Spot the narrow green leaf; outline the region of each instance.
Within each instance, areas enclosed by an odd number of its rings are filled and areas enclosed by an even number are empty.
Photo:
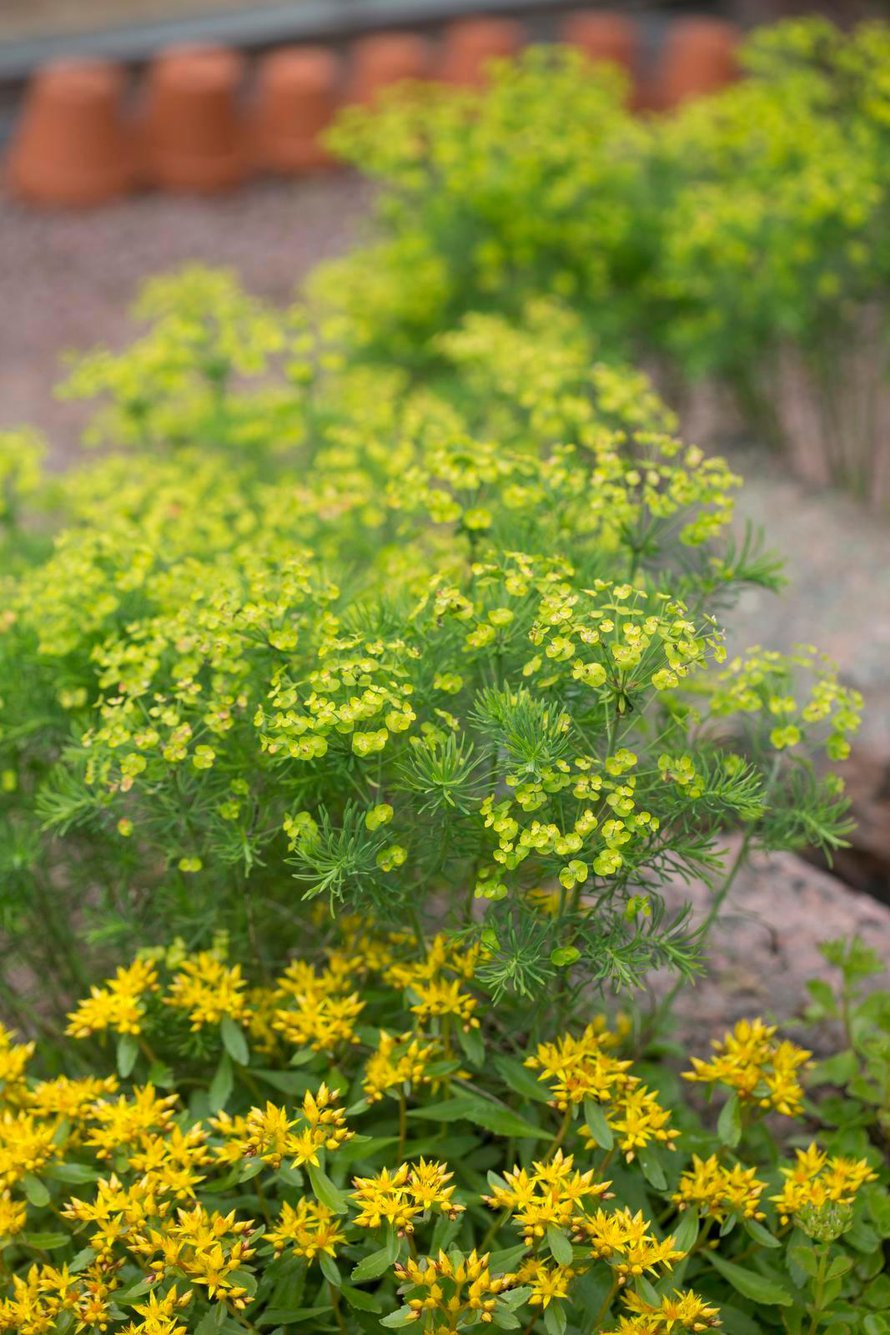
[[[614,1145],[614,1137],[601,1104],[592,1098],[584,1099],[583,1109],[585,1120],[591,1136],[601,1148],[607,1151],[612,1149]]]
[[[129,1305],[150,1291],[151,1287],[151,1282],[144,1277],[123,1290],[115,1292],[115,1302],[119,1304]]]
[[[235,1063],[241,1066],[247,1066],[249,1062],[249,1049],[247,1041],[242,1029],[230,1016],[224,1016],[221,1021],[220,1030],[223,1043],[226,1051]]]
[[[565,1335],[567,1320],[565,1310],[562,1304],[558,1302],[553,1302],[547,1308],[544,1314],[544,1324],[547,1335]]]
[[[342,1277],[336,1262],[331,1256],[324,1252],[320,1252],[318,1255],[319,1264],[323,1274],[330,1284],[339,1289],[342,1284]]]
[[[563,1231],[551,1224],[547,1226],[546,1235],[551,1254],[559,1266],[569,1266],[573,1258],[573,1249],[571,1243]]]
[[[381,1311],[381,1301],[376,1295],[355,1288],[345,1283],[341,1283],[340,1290],[345,1301],[354,1309],[377,1314]]]
[[[31,1247],[46,1251],[52,1251],[68,1244],[71,1240],[69,1234],[57,1232],[44,1232],[42,1233],[26,1233],[21,1235],[21,1241]],[[120,1297],[117,1293],[116,1300]]]
[[[28,1201],[36,1207],[40,1208],[49,1204],[50,1194],[43,1182],[32,1174],[26,1172],[21,1179]]]
[[[333,1310],[330,1303],[322,1305],[299,1308],[270,1308],[260,1316],[253,1319],[255,1325],[260,1326],[283,1324],[287,1327],[303,1322],[309,1322]]]
[[[116,1057],[118,1073],[122,1079],[128,1078],[134,1069],[139,1053],[138,1039],[133,1034],[121,1034],[117,1042]]]
[[[470,1063],[477,1069],[481,1069],[485,1061],[485,1044],[479,1029],[472,1028],[468,1031],[458,1027],[457,1035],[462,1050]]]
[[[547,1104],[549,1097],[547,1089],[528,1068],[515,1058],[500,1055],[494,1057],[494,1066],[505,1082],[512,1090],[528,1100]]]
[[[280,1071],[252,1068],[250,1074],[283,1093],[290,1095],[302,1095],[317,1082],[297,1072]]]
[[[340,1191],[322,1169],[310,1163],[306,1167],[313,1191],[319,1201],[338,1214],[346,1213],[348,1206],[347,1198],[344,1193]]]
[[[817,1253],[812,1247],[804,1245],[793,1245],[788,1248],[788,1260],[808,1277],[814,1278],[818,1272],[819,1260]]]
[[[738,1146],[742,1133],[741,1111],[738,1096],[734,1092],[720,1111],[717,1127],[718,1137],[722,1144],[732,1147]]]
[[[774,1237],[764,1225],[755,1219],[748,1219],[743,1222],[745,1230],[751,1238],[762,1246],[770,1249],[782,1247],[780,1240]]]
[[[518,1138],[544,1139],[548,1135],[541,1129],[528,1122],[510,1109],[501,1107],[484,1099],[465,1095],[409,1111],[408,1117],[422,1117],[435,1122],[466,1121],[501,1135]]]
[[[393,1263],[389,1247],[384,1247],[363,1258],[353,1269],[350,1277],[353,1282],[357,1284],[378,1278],[392,1268]]]
[[[73,1185],[81,1185],[98,1181],[100,1174],[88,1165],[72,1162],[55,1162],[46,1165],[42,1171],[45,1176],[55,1180]]]
[[[667,1187],[667,1178],[660,1159],[655,1149],[650,1145],[639,1150],[637,1157],[644,1176],[649,1183],[658,1191],[664,1191]]]
[[[223,1110],[232,1092],[233,1086],[233,1070],[231,1060],[226,1051],[221,1056],[217,1069],[208,1091],[208,1099],[211,1112],[217,1113]]]
[[[411,1308],[407,1307],[400,1307],[395,1311],[381,1318],[380,1324],[388,1328],[399,1328],[409,1324],[416,1319],[415,1314]]]
[[[497,1308],[494,1313],[492,1319],[494,1325],[501,1329],[514,1330],[520,1328],[522,1324],[520,1321],[512,1312],[505,1308]]]
[[[703,1252],[704,1256],[735,1289],[743,1296],[755,1302],[767,1305],[792,1306],[794,1300],[793,1296],[777,1275],[766,1276],[728,1261],[712,1252]]]
[[[826,1272],[826,1280],[832,1280],[838,1278],[846,1274],[852,1269],[853,1263],[852,1259],[848,1256],[844,1255],[837,1255],[831,1261]]]
[[[691,1250],[698,1238],[699,1226],[698,1211],[694,1208],[683,1210],[677,1227],[670,1230],[675,1240],[675,1247],[685,1253]]]

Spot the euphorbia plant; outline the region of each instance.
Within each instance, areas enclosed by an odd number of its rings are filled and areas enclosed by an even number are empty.
[[[75,385],[109,392],[104,425],[132,441],[136,453],[95,463],[65,481],[68,512],[49,555],[7,583],[4,661],[6,836],[11,943],[40,971],[44,941],[60,962],[54,979],[63,996],[87,966],[70,946],[72,896],[98,939],[160,939],[174,927],[196,944],[223,927],[256,963],[276,967],[293,933],[313,933],[311,905],[409,923],[419,940],[440,927],[486,944],[484,977],[495,993],[531,994],[559,982],[560,1005],[591,982],[633,985],[655,963],[691,971],[697,948],[685,921],[665,916],[659,890],[669,877],[703,875],[723,894],[722,832],[741,822],[744,847],[833,846],[843,828],[844,803],[835,781],[817,777],[812,762],[823,750],[842,758],[860,702],[810,650],[788,661],[762,653],[723,667],[722,619],[743,584],[776,585],[776,564],[729,536],[735,478],[724,463],[678,441],[671,417],[640,374],[595,363],[579,321],[554,303],[533,304],[522,327],[478,316],[440,345],[447,371],[422,386],[335,363],[336,345],[312,346],[298,316],[275,317],[219,276],[196,272],[150,289],[155,324],[130,352],[92,356],[75,373]],[[133,394],[144,363],[155,370],[151,400]]]

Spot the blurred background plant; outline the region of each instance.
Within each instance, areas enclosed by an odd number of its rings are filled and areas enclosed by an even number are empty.
[[[887,418],[888,154],[890,29],[879,21],[845,32],[812,17],[753,32],[739,54],[748,77],[718,94],[690,102],[671,114],[640,122],[627,108],[626,88],[618,71],[590,65],[569,48],[540,48],[497,66],[490,91],[394,90],[382,109],[350,109],[330,136],[332,146],[379,182],[373,245],[322,267],[314,287],[322,302],[345,314],[354,346],[368,356],[430,364],[437,359],[441,332],[472,311],[500,311],[514,318],[534,293],[558,294],[580,312],[596,340],[598,355],[650,365],[676,408],[685,405],[690,386],[707,378],[726,388],[754,439],[818,459],[828,476],[867,499],[882,485]]]

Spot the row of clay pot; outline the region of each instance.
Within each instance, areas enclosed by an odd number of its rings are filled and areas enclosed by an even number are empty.
[[[94,205],[142,186],[203,192],[232,188],[254,170],[301,174],[330,165],[320,137],[343,104],[372,102],[385,87],[407,79],[435,79],[467,87],[482,84],[489,60],[517,54],[526,38],[522,23],[508,18],[476,18],[452,23],[437,48],[423,36],[408,31],[368,35],[353,42],[347,62],[324,47],[285,47],[259,59],[251,98],[242,99],[247,70],[244,56],[225,48],[177,48],[161,54],[151,65],[130,115],[126,72],[122,66],[96,61],[65,61],[44,67],[31,82],[9,153],[7,178],[15,194],[31,202],[48,206]],[[735,76],[736,28],[716,20],[686,19],[670,24],[650,96],[637,98],[637,105],[659,109],[723,86]],[[560,24],[559,38],[582,49],[591,59],[615,62],[634,74],[640,64],[640,29],[632,19],[607,11],[570,13]]]

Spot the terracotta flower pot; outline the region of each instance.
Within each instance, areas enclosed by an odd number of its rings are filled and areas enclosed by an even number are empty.
[[[613,11],[580,11],[568,14],[560,25],[560,36],[563,41],[580,49],[593,62],[607,62],[618,66],[630,73],[634,72],[639,46],[639,28],[634,20]]]
[[[289,174],[304,173],[331,165],[332,159],[320,143],[320,137],[333,118],[336,108],[340,66],[332,52],[322,47],[291,47],[278,50],[263,59],[258,70],[256,95],[251,122],[251,155],[254,162],[263,169]]]
[[[431,72],[430,48],[425,38],[413,33],[392,32],[369,35],[358,40],[353,44],[350,73],[345,100],[350,103],[371,103],[385,87],[409,80],[429,79]]]
[[[738,77],[736,54],[741,35],[739,30],[734,24],[716,19],[678,19],[670,25],[660,59],[656,102],[661,109],[669,109],[695,97],[719,91]]]
[[[122,118],[121,105],[125,77],[121,67],[96,61],[65,61],[45,67],[36,75],[29,89],[9,154],[9,184],[20,197],[45,206],[94,206],[128,191],[134,179],[132,143]]]
[[[244,71],[244,60],[236,52],[222,48],[182,48],[168,50],[153,64],[148,75],[142,128],[143,134],[144,169],[148,180],[167,189],[206,193],[232,188],[244,178],[247,167],[244,135],[238,107],[238,94]]]
[[[487,67],[493,59],[513,57],[518,54],[524,43],[525,32],[522,24],[515,20],[503,18],[476,18],[455,22],[446,29],[442,54],[436,72],[436,77],[444,82],[469,87],[479,87],[485,84]]]

